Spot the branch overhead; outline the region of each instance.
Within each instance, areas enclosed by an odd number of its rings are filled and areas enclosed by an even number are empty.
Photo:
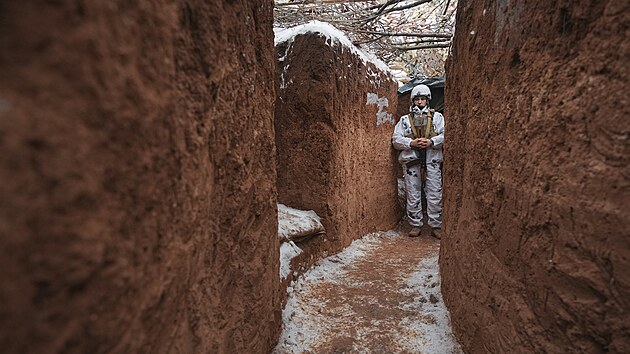
[[[424,75],[428,76],[443,74],[444,62],[454,29],[456,1],[445,0],[288,0],[275,0],[274,15],[275,26],[287,28],[314,20],[330,23],[344,32],[354,44],[372,52],[387,63],[396,67],[403,67],[412,75]]]

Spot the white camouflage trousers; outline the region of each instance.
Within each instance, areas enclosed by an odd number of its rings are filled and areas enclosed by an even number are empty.
[[[425,192],[427,203],[428,224],[433,228],[441,228],[442,224],[442,185],[440,163],[438,162],[427,163],[427,176],[425,188]],[[406,190],[407,202],[406,206],[407,212],[407,216],[410,226],[419,227],[423,226],[422,194],[421,185],[422,187],[421,173],[420,175],[421,166],[417,165],[409,168],[403,165],[403,170]]]

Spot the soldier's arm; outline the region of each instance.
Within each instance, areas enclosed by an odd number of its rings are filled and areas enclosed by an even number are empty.
[[[437,135],[431,138],[432,145],[431,146],[436,148],[441,147],[444,143],[444,118],[442,114],[438,112],[436,112],[434,116],[435,130]]]
[[[396,124],[392,138],[392,143],[395,149],[400,150],[407,150],[411,149],[411,145],[413,139],[405,136],[403,125],[403,121],[404,117],[399,120],[400,121]]]

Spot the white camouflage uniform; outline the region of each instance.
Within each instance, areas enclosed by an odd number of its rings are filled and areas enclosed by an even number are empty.
[[[402,117],[396,125],[392,138],[392,142],[395,149],[400,150],[398,161],[402,164],[407,198],[407,215],[410,226],[421,227],[423,223],[421,192],[422,181],[420,172],[421,168],[420,164],[408,168],[405,163],[416,159],[416,153],[410,148],[410,143],[413,139],[406,137],[412,135],[412,129],[410,123],[410,114]],[[434,112],[432,119],[433,129],[437,135],[431,138],[433,146],[426,148],[426,162],[427,168],[426,173],[427,177],[426,181],[425,192],[427,203],[428,224],[433,228],[441,228],[442,224],[442,179],[440,165],[443,160],[442,148],[444,141],[444,117],[440,112]],[[429,109],[428,104],[422,111],[426,113]]]

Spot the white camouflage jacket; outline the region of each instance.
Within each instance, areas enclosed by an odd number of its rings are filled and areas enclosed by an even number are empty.
[[[396,124],[392,138],[392,143],[395,149],[400,150],[398,161],[402,164],[406,164],[408,162],[417,158],[414,152],[409,145],[412,139],[405,136],[411,135],[412,131],[409,119],[409,115],[402,116],[397,124]],[[438,112],[435,112],[432,119],[433,128],[437,135],[431,138],[433,145],[427,148],[426,158],[427,163],[443,161],[443,154],[442,149],[444,141],[444,118],[442,114]],[[429,110],[429,107],[425,107],[422,111],[425,112]]]

